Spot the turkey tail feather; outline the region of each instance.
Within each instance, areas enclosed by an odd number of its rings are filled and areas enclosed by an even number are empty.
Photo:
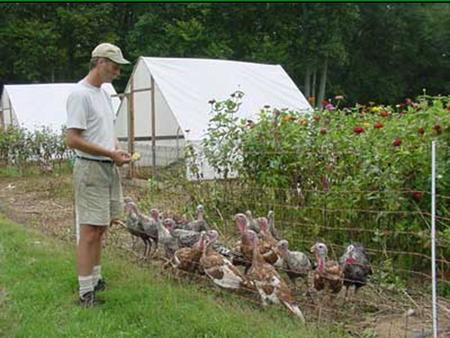
[[[305,322],[305,318],[304,318],[303,314],[298,306],[299,305],[289,303],[284,301],[282,301],[285,306],[293,313],[303,322]]]

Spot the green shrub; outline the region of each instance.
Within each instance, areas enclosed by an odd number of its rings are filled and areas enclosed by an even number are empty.
[[[29,131],[23,128],[10,127],[0,130],[0,161],[3,166],[11,167],[12,166],[22,172],[31,166],[32,167],[37,165],[48,170],[52,167],[54,162],[61,166],[62,161],[70,157],[72,153],[67,147],[64,141],[64,129],[57,133],[46,127],[42,127],[33,131]]]
[[[437,220],[438,254],[440,258],[450,257],[449,227],[445,217],[449,218],[450,174],[450,97],[419,97],[416,101],[394,106],[356,106],[352,108],[316,110],[308,113],[279,109],[266,106],[260,113],[258,122],[247,121],[234,117],[242,98],[242,93],[237,101],[235,96],[222,102],[212,102],[213,115],[208,130],[208,135],[202,144],[206,158],[214,169],[224,177],[222,181],[202,183],[207,189],[192,188],[193,200],[199,199],[229,214],[249,208],[259,215],[266,213],[268,209],[274,209],[284,234],[292,241],[294,247],[307,248],[309,244],[319,238],[335,244],[338,253],[349,240],[360,240],[369,247],[377,247],[376,259],[385,259],[379,252],[397,252],[390,257],[405,270],[412,269],[429,269],[429,259],[407,253],[420,253],[426,255],[430,254],[429,225],[431,174],[431,141],[437,140],[437,207],[437,216],[444,217]],[[229,179],[229,173],[235,171],[239,176],[238,180]],[[440,269],[449,270],[448,264],[441,264]],[[191,158],[188,163],[196,163]]]

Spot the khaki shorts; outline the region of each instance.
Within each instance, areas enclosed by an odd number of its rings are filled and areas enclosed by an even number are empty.
[[[118,169],[115,164],[88,160],[77,158],[75,162],[73,175],[74,177],[75,199],[76,225],[80,225],[84,224],[102,226],[108,226],[112,220],[118,218],[122,215],[123,203],[122,191]]]

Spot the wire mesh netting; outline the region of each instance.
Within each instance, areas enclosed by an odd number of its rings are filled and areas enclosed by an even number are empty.
[[[341,186],[339,180],[330,178],[327,185],[311,185],[307,188],[298,185],[286,188],[261,186],[248,178],[190,181],[186,179],[186,164],[180,151],[172,148],[158,148],[161,165],[153,168],[135,163],[135,176],[144,179],[131,181],[140,187],[128,190],[146,215],[151,208],[157,208],[166,215],[187,219],[194,219],[196,204],[203,204],[206,211],[206,221],[220,233],[220,241],[232,249],[241,238],[233,219],[235,214],[251,210],[254,217],[266,216],[270,210],[274,213],[274,227],[279,237],[289,241],[289,250],[303,252],[313,263],[316,258],[310,251],[311,246],[319,241],[328,245],[328,259],[338,261],[350,243],[362,243],[371,263],[372,271],[367,284],[356,293],[346,293],[344,287],[336,296],[314,290],[314,270],[310,271],[307,277],[298,279],[295,284],[289,282],[287,267],[277,267],[278,271],[292,290],[308,322],[317,325],[324,322],[344,327],[352,336],[371,337],[424,337],[432,335],[431,266],[431,192],[425,189],[416,190],[409,187],[394,189],[349,189]],[[444,337],[449,334],[450,320],[450,224],[448,184],[443,178],[448,170],[444,161],[439,162],[438,156],[437,170],[436,219],[436,254],[439,336]],[[119,246],[131,250],[132,244],[126,231],[121,229],[112,234]],[[244,290],[238,294],[256,304],[260,304],[259,294],[253,290]],[[186,273],[195,275],[199,282],[211,284],[207,277],[193,272]],[[142,245],[139,241],[133,252],[137,255],[141,255]],[[153,264],[160,264],[161,254],[156,254],[151,260]],[[421,169],[431,172],[431,162],[428,168]]]

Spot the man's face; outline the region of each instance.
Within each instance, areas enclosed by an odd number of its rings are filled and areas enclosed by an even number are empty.
[[[102,82],[106,83],[110,83],[120,75],[120,65],[108,59],[103,58],[98,61],[97,67],[98,66],[100,77],[101,75]]]

